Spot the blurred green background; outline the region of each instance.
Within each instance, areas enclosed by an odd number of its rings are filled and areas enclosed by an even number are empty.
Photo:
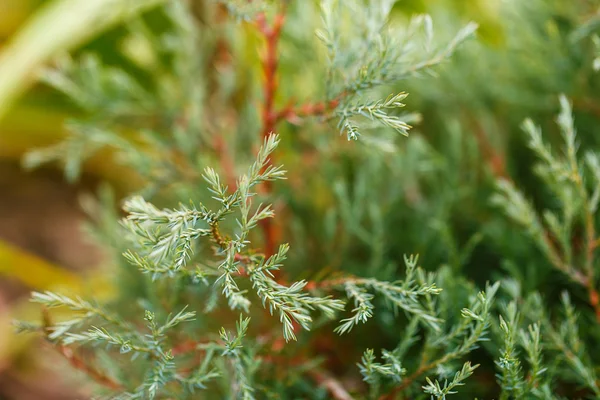
[[[409,111],[420,111],[423,122],[417,125],[403,153],[403,186],[417,185],[416,198],[407,198],[408,211],[390,215],[388,223],[402,226],[417,213],[438,226],[440,230],[409,226],[398,237],[398,252],[426,253],[429,266],[455,262],[450,245],[436,245],[441,241],[457,237],[456,249],[480,232],[490,239],[476,248],[466,269],[469,276],[479,282],[493,278],[493,272],[511,265],[500,265],[503,251],[518,255],[521,244],[505,240],[508,226],[492,220],[487,200],[493,189],[490,176],[511,176],[539,205],[549,201],[538,189],[530,168],[532,159],[519,125],[528,116],[541,123],[549,141],[558,142],[558,130],[552,122],[558,108],[557,95],[563,92],[572,100],[582,146],[593,149],[600,147],[600,76],[592,67],[598,52],[590,37],[598,17],[598,2],[581,0],[430,0],[407,0],[398,2],[397,15],[431,12],[439,37],[474,19],[480,26],[477,39],[469,43],[432,78],[406,81],[399,89],[409,91]],[[24,173],[20,159],[27,150],[55,143],[64,136],[63,121],[79,111],[49,88],[35,83],[35,69],[67,49],[77,52],[97,51],[107,64],[126,65],[120,49],[126,32],[117,23],[135,9],[107,15],[106,26],[86,26],[86,18],[119,2],[94,0],[69,2],[26,0],[0,0],[0,399],[68,399],[74,392],[68,375],[53,370],[54,354],[32,347],[31,338],[13,336],[10,321],[16,316],[31,316],[34,311],[27,304],[28,291],[66,285],[73,291],[84,291],[88,281],[102,282],[102,251],[87,240],[79,228],[84,218],[80,203],[81,196],[94,191],[100,181],[109,181],[121,195],[134,190],[136,176],[100,153],[85,164],[83,178],[76,184],[66,184],[60,170],[49,167]],[[410,171],[412,158],[418,158],[421,152],[440,164],[430,172]],[[510,260],[535,270],[550,270],[537,264],[528,251]],[[282,74],[292,73],[295,61],[283,56]],[[136,7],[152,7],[160,1],[140,1]],[[538,277],[530,285],[545,285],[550,278]],[[109,286],[99,284],[95,291],[110,291]],[[437,201],[427,200],[434,194]],[[422,181],[418,186],[412,179]]]

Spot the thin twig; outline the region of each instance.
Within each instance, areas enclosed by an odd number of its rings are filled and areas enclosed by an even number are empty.
[[[425,373],[448,361],[448,359],[451,357],[445,356],[428,364],[420,366],[416,371],[409,376],[403,379],[401,384],[395,387],[388,393],[380,396],[378,400],[392,400],[399,393],[406,389],[417,379]]]
[[[173,347],[171,351],[173,356],[181,355],[195,351],[198,347],[200,345],[206,343],[206,342],[191,340],[186,340],[177,345],[178,346]]]
[[[363,278],[351,275],[344,275],[344,276],[337,278],[320,281],[308,281],[305,287],[308,290],[314,290],[318,288],[331,288],[337,286],[342,285],[346,283],[363,284],[371,281],[367,278]]]
[[[317,369],[310,369],[308,372],[309,376],[319,385],[325,388],[330,394],[332,399],[339,400],[352,400],[353,398],[347,391],[340,382],[328,373]]]
[[[338,98],[331,100],[327,102],[307,103],[297,106],[289,105],[285,107],[276,114],[276,121],[285,120],[296,125],[304,118],[314,116],[322,116],[335,109],[340,103],[343,96],[339,96]]]
[[[85,362],[85,361],[76,354],[73,350],[66,346],[59,344],[54,347],[64,356],[71,366],[85,373],[89,377],[99,384],[116,391],[125,389],[122,385]]]
[[[467,116],[467,117],[473,129],[472,130],[474,134],[480,151],[486,160],[494,176],[499,178],[510,179],[506,168],[506,163],[504,155],[493,146],[481,124],[473,118]]]
[[[329,393],[332,399],[339,400],[352,400],[353,398],[344,387],[343,384],[329,373],[319,368],[312,368],[307,370],[306,371],[307,375],[312,379],[320,386],[326,389]],[[284,357],[271,355],[262,356],[260,361],[286,368],[290,366],[300,366],[307,363],[309,361],[303,356],[297,356],[290,359]]]
[[[585,216],[586,241],[585,258],[585,267],[587,282],[587,286],[590,304],[594,310],[597,322],[600,323],[600,304],[598,292],[595,288],[595,272],[593,264],[594,262],[594,255],[596,247],[596,234],[594,220],[594,216],[583,180],[580,174],[578,172],[576,182],[585,200],[584,204]]]
[[[89,377],[99,384],[115,391],[123,390],[124,386],[98,370],[79,356],[70,348],[62,344],[51,341],[48,336],[51,332],[52,323],[48,312],[46,308],[42,309],[43,329],[47,340],[69,363],[74,368],[83,372]]]

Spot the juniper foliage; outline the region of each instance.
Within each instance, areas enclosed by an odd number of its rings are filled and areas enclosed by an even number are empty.
[[[564,155],[551,151],[531,119],[522,124],[541,163],[535,168],[553,201],[543,212],[505,176],[493,190],[481,137],[470,134],[474,124],[441,114],[443,143],[417,134],[405,139],[412,125],[427,119],[427,96],[456,81],[452,62],[481,48],[465,42],[478,27],[473,23],[434,36],[434,18],[427,15],[405,17],[396,1],[245,2],[229,1],[171,2],[152,14],[129,21],[120,50],[127,65],[110,65],[95,54],[63,55],[39,77],[78,107],[77,117],[67,123],[68,137],[53,147],[32,151],[25,159],[26,167],[59,160],[69,181],[78,178],[86,161],[100,154],[136,173],[136,188],[129,187],[120,218],[108,189],[88,204],[94,237],[111,249],[116,295],[103,301],[50,292],[34,293],[31,299],[43,307],[41,323],[17,323],[20,330],[38,332],[93,383],[96,395],[119,399],[214,398],[369,398],[470,398],[476,396],[553,399],[577,386],[581,397],[600,398],[595,357],[588,348],[598,329],[579,329],[579,309],[587,320],[599,314],[596,271],[596,210],[600,195],[600,162],[593,151],[579,158],[571,104],[561,96],[558,123],[564,142]],[[515,243],[502,210],[536,247],[535,260],[567,275],[586,295],[575,304],[564,287],[559,312],[515,263],[519,252],[505,242]],[[502,250],[503,273],[470,274],[483,249]],[[425,112],[401,112],[415,91]],[[258,37],[266,45],[261,60],[253,54]],[[413,251],[422,252],[430,267],[421,268]],[[300,61],[307,79],[294,80]],[[293,103],[299,96],[313,96],[300,106]],[[492,175],[506,175],[492,163]],[[346,134],[347,144],[330,132]],[[474,222],[466,229],[456,220]],[[68,318],[54,308],[68,308]]]

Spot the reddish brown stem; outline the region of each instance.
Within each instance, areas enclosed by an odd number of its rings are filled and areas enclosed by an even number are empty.
[[[491,170],[495,177],[509,179],[509,177],[506,168],[506,163],[504,155],[501,152],[497,151],[488,138],[486,133],[480,123],[474,119],[468,118],[471,122],[471,125],[480,151],[488,163]]]
[[[586,258],[588,267],[585,275],[564,265],[560,259],[557,252],[549,239],[547,239],[547,245],[552,251],[553,256],[551,260],[556,267],[570,275],[573,279],[586,287],[588,291],[589,303],[594,310],[597,322],[600,323],[600,296],[594,286],[594,280],[593,269],[589,267],[592,262],[595,249],[600,242],[600,239],[594,239],[595,231],[591,214],[586,217],[586,225],[588,246],[586,250]],[[505,160],[502,154],[495,150],[489,141],[485,133],[478,124],[474,122],[473,124],[475,134],[480,150],[488,162],[492,171],[496,177],[502,178],[510,180],[506,168]],[[546,239],[551,236],[546,232]]]
[[[597,322],[600,323],[600,296],[594,286],[595,282],[593,271],[592,269],[588,269],[585,274],[579,270],[575,269],[568,265],[562,260],[549,232],[545,231],[544,237],[546,245],[549,250],[549,254],[550,260],[555,267],[559,270],[570,276],[572,280],[578,283],[586,288],[588,292],[588,301],[594,311]],[[588,241],[588,246],[586,252],[586,256],[589,260],[590,266],[593,260],[594,251],[596,247],[596,242],[593,238],[594,232],[593,228],[589,228],[591,229]]]
[[[309,376],[320,386],[324,387],[330,394],[332,399],[339,400],[352,400],[352,396],[348,393],[341,383],[333,377],[327,373],[323,371],[312,369],[308,371]]]
[[[266,44],[266,48],[261,60],[264,79],[263,93],[264,95],[261,118],[262,122],[261,137],[263,140],[275,130],[275,126],[277,122],[277,113],[274,106],[275,97],[277,92],[278,84],[277,75],[278,59],[277,48],[281,32],[285,19],[285,9],[274,17],[273,23],[269,26],[263,13],[259,14],[256,20],[257,27],[265,39]],[[269,256],[275,253],[275,249],[277,241],[275,229],[270,219],[263,219],[260,224],[264,234],[265,242],[265,254]],[[263,187],[264,192],[267,194],[272,191],[272,183],[268,180]],[[273,156],[272,155],[265,168],[267,168],[273,163]]]
[[[219,134],[215,135],[214,144],[215,151],[218,153],[221,163],[221,167],[225,176],[225,182],[228,187],[230,191],[235,190],[236,184],[236,178],[234,164],[231,154],[228,147],[226,141]]]
[[[284,120],[294,123],[305,117],[325,114],[326,112],[336,108],[346,93],[342,93],[335,99],[327,102],[309,103],[296,107],[290,105],[280,110],[275,109],[275,100],[279,84],[277,72],[279,62],[277,50],[282,28],[284,24],[286,7],[284,2],[282,10],[275,16],[271,24],[268,24],[264,13],[259,14],[256,19],[256,25],[265,40],[265,50],[261,58],[261,65],[264,77],[263,92],[263,101],[261,115],[261,131],[260,135],[263,140],[275,131],[276,125],[279,121]],[[279,235],[278,231],[270,219],[260,220],[260,225],[264,235],[265,245],[265,256],[270,256],[275,253]],[[272,182],[266,181],[262,187],[263,193],[268,195],[272,190]],[[274,160],[272,155],[265,168],[271,166]],[[276,278],[280,279],[277,273]]]
[[[355,283],[359,284],[364,283],[367,279],[351,275],[345,275],[334,279],[329,279],[321,281],[308,281],[305,287],[307,291],[308,290],[313,290],[319,288],[330,288],[350,282],[351,283]]]
[[[428,371],[433,369],[447,361],[447,360],[443,358],[424,365],[421,365],[414,373],[407,377],[403,378],[402,383],[398,386],[394,387],[389,393],[381,395],[378,400],[394,400],[395,396],[403,391],[409,387],[415,380],[419,378]]]
[[[332,399],[339,400],[350,400],[352,397],[338,380],[327,372],[320,369],[311,368],[307,370],[307,375],[316,382],[318,386],[325,388],[330,394]],[[298,356],[291,359],[287,359],[283,357],[270,355],[266,355],[260,359],[266,363],[278,365],[283,368],[305,364],[307,362],[306,358],[302,356]]]
[[[600,305],[599,296],[595,286],[594,254],[597,247],[596,240],[596,233],[594,219],[594,215],[591,210],[588,201],[585,205],[586,213],[586,240],[587,244],[586,253],[586,271],[587,285],[589,296],[589,300],[590,304],[594,310],[597,322],[600,323]],[[582,179],[579,179],[578,182],[581,188],[581,191],[585,193],[586,190],[582,183]]]
[[[600,323],[600,297],[597,290],[593,287],[593,281],[590,279],[588,283],[589,302],[593,309],[594,310],[597,322]]]
[[[59,343],[52,342],[48,337],[51,332],[52,323],[48,312],[45,308],[42,310],[43,330],[49,343],[69,362],[72,367],[83,372],[89,377],[99,384],[115,391],[124,389],[123,385],[101,372],[88,363],[82,358],[76,354],[73,350],[66,346]]]
[[[267,24],[265,14],[260,14],[257,18],[257,25],[259,30],[264,36],[266,43],[266,49],[261,61],[264,75],[264,85],[263,90],[264,96],[262,112],[262,129],[261,136],[264,138],[274,131],[277,115],[274,108],[274,101],[278,86],[277,74],[278,60],[277,48],[281,32],[285,18],[285,14],[283,12],[276,15],[271,26]]]
[[[58,351],[70,364],[74,368],[83,372],[97,383],[115,391],[124,389],[122,385],[96,369],[92,366],[88,364],[71,349],[63,345],[54,346]]]
[[[319,116],[324,115],[328,112],[335,109],[340,103],[342,96],[327,102],[308,103],[295,107],[291,104],[281,110],[277,114],[276,119],[277,121],[286,120],[291,123],[298,124],[302,118],[313,116]]]
[[[192,352],[197,350],[198,346],[207,343],[204,341],[187,340],[183,342],[172,348],[172,355],[175,356],[184,354]]]

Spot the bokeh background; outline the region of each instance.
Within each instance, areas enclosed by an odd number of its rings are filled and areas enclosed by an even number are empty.
[[[485,234],[486,239],[475,250],[465,270],[478,283],[494,277],[492,271],[511,267],[502,263],[500,254],[508,250],[519,255],[518,244],[508,243],[498,231],[502,226],[497,223],[486,225],[491,217],[486,201],[494,187],[480,176],[510,176],[539,204],[546,202],[530,169],[533,158],[519,125],[528,116],[541,123],[550,142],[557,143],[560,137],[553,120],[558,108],[557,95],[563,92],[572,100],[582,148],[598,149],[600,145],[600,74],[593,69],[594,58],[600,55],[591,37],[598,25],[598,2],[582,0],[405,0],[398,3],[397,14],[431,12],[439,36],[452,31],[471,19],[480,24],[477,40],[470,41],[434,78],[406,81],[399,89],[411,92],[409,108],[422,114],[422,122],[415,127],[413,146],[405,149],[406,187],[421,179],[424,172],[409,162],[423,152],[431,160],[441,160],[428,188],[427,179],[420,186],[422,198],[406,199],[409,206],[391,216],[389,223],[404,227],[398,237],[398,253],[410,251],[426,254],[428,263],[434,266],[453,261],[450,246],[438,246],[447,229],[456,240],[466,242],[476,234]],[[53,144],[65,136],[64,120],[80,111],[46,86],[35,83],[35,73],[0,75],[0,399],[69,399],[79,392],[59,357],[32,338],[13,335],[12,318],[35,318],[37,308],[27,304],[29,291],[65,286],[76,292],[93,282],[96,291],[111,290],[103,285],[103,251],[82,233],[86,205],[92,207],[85,197],[96,192],[99,184],[108,181],[120,198],[135,189],[136,176],[101,153],[85,164],[81,180],[67,184],[60,169],[50,166],[27,172],[21,166],[21,158],[28,150]],[[69,22],[84,17],[75,10],[44,19],[40,17],[52,2],[35,0],[0,0],[0,72],[15,70],[23,59],[13,57],[16,46],[21,46],[32,69],[67,50],[77,53],[96,51],[107,64],[124,65],[120,48],[127,32],[117,24],[98,30],[68,32]],[[405,225],[417,214],[441,229]],[[512,262],[548,272],[527,255]],[[530,283],[531,287],[559,279],[549,272]],[[20,33],[33,23],[36,28],[24,45]],[[291,72],[295,65],[283,60],[282,73]],[[427,194],[436,188],[436,203],[427,201]]]

